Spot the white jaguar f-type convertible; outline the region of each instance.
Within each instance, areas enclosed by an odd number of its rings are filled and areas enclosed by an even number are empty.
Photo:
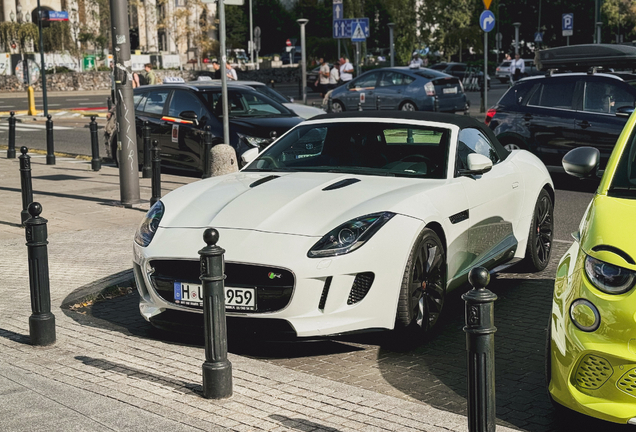
[[[202,320],[199,250],[204,246],[203,231],[212,226],[220,233],[218,245],[225,249],[225,287],[227,320],[260,333],[278,332],[299,337],[329,336],[365,330],[402,329],[425,332],[436,324],[447,294],[467,281],[468,270],[479,265],[495,272],[523,260],[529,269],[543,270],[549,261],[552,241],[554,190],[550,176],[541,160],[525,150],[505,151],[490,129],[473,118],[448,114],[413,112],[348,113],[320,115],[289,130],[260,154],[256,148],[242,155],[248,163],[240,172],[198,181],[167,194],[149,210],[134,238],[134,272],[140,296],[140,314],[156,326],[165,327],[178,322]]]

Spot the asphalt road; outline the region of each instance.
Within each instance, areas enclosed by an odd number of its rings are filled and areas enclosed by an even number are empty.
[[[47,95],[48,109],[53,110],[86,109],[93,109],[107,106],[107,98],[110,92],[101,90],[93,92],[53,92]],[[28,109],[28,100],[25,91],[18,93],[4,93],[0,95],[0,112],[7,111],[19,111]],[[43,99],[40,91],[35,97],[35,104],[38,111],[43,110]]]

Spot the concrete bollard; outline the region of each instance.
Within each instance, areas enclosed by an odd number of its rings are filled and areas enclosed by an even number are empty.
[[[160,150],[157,140],[152,140],[152,178],[151,182],[152,190],[152,195],[150,201],[150,205],[153,206],[161,197],[161,163]]]
[[[210,399],[219,399],[232,397],[232,364],[227,358],[227,332],[225,311],[224,272],[224,255],[225,250],[217,245],[219,234],[216,229],[208,228],[203,235],[206,246],[199,251],[200,256],[201,272],[200,279],[202,284],[205,343],[205,355],[206,359],[202,366],[203,384],[203,397]]]
[[[54,165],[56,164],[54,152],[54,144],[53,129],[53,125],[52,116],[49,114],[46,121],[46,136],[47,146],[46,165]]]
[[[142,174],[142,178],[152,178],[152,171],[151,148],[151,129],[148,121],[144,121],[143,132],[143,159]]]
[[[10,114],[10,118],[8,120],[9,127],[8,138],[8,143],[7,158],[12,159],[16,157],[15,140],[15,131],[16,123],[15,112],[11,110]]]
[[[34,202],[29,205],[28,210],[30,217],[25,223],[28,254],[30,289],[32,313],[29,319],[29,330],[32,345],[44,346],[53,344],[56,340],[55,317],[51,312],[48,260],[47,243],[47,220],[39,216],[42,211],[41,204]]]
[[[205,131],[203,135],[202,155],[201,159],[202,163],[202,177],[203,179],[211,177],[211,160],[212,138],[211,128],[209,125],[205,127]]]
[[[101,161],[99,155],[98,126],[96,122],[96,116],[91,116],[91,120],[89,126],[91,138],[91,150],[92,154],[91,165],[93,171],[99,171],[101,168]]]
[[[468,426],[470,432],[495,432],[496,423],[494,336],[497,329],[494,325],[494,302],[498,297],[486,288],[490,280],[490,275],[487,269],[480,267],[470,269],[469,276],[469,281],[474,288],[461,296],[465,303],[465,320],[466,346],[468,358]]]
[[[21,192],[22,196],[21,222],[23,226],[29,217],[28,207],[33,201],[33,195],[31,171],[30,157],[28,154],[28,148],[24,146],[20,149],[22,154],[19,156],[20,164]]]
[[[216,144],[212,149],[210,153],[211,160],[211,176],[218,176],[231,173],[238,171],[238,164],[235,149],[229,145],[225,144]]]

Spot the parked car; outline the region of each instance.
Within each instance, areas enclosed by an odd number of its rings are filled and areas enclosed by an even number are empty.
[[[504,60],[496,69],[495,77],[502,83],[506,83],[510,81],[510,68],[511,60]],[[544,75],[546,73],[537,68],[534,59],[524,59],[524,72],[521,77],[535,76],[538,75]]]
[[[417,111],[435,111],[435,102],[437,98],[439,111],[446,112],[455,112],[467,110],[467,100],[460,80],[447,74],[426,68],[412,69],[405,67],[381,68],[366,72],[348,83],[333,90],[331,94],[333,108],[334,112],[358,110],[390,110]]]
[[[463,80],[472,74],[476,73],[478,80],[478,85],[480,89],[483,81],[483,68],[480,70],[474,67],[469,67],[466,63],[452,62],[443,62],[430,66],[430,68],[460,78],[460,80]],[[487,78],[488,82],[488,89],[490,89],[490,78],[489,74]]]
[[[169,83],[153,86],[142,86],[134,89],[134,98],[138,152],[140,164],[143,159],[143,150],[142,127],[147,120],[151,129],[151,139],[157,139],[161,150],[162,166],[198,172],[202,171],[202,149],[203,133],[206,127],[210,125],[214,144],[223,142],[221,85],[214,82],[201,82],[197,83]],[[301,122],[301,118],[281,104],[246,86],[230,86],[228,91],[230,134],[230,144],[236,151],[239,156],[250,148],[263,148],[292,127]],[[118,155],[115,146],[112,153]]]
[[[581,221],[578,231],[573,234],[574,242],[559,262],[555,281],[552,307],[547,334],[546,373],[550,397],[557,407],[565,407],[583,414],[610,422],[636,425],[636,327],[633,322],[636,308],[636,153],[636,117],[632,114],[614,148],[597,190]],[[598,148],[582,147],[570,151],[563,159],[563,166],[568,173],[578,177],[598,177],[600,154]],[[596,426],[597,430],[613,430],[608,428]]]
[[[507,152],[484,124],[468,116],[416,112],[368,113],[352,112],[318,116],[295,127],[259,154],[255,148],[242,155],[250,163],[240,172],[191,183],[164,196],[148,212],[135,236],[133,259],[142,316],[157,327],[169,327],[177,323],[200,323],[202,310],[199,253],[205,228],[215,227],[220,234],[218,244],[225,249],[225,285],[228,322],[267,338],[280,333],[298,337],[317,337],[373,329],[396,330],[417,339],[437,324],[447,293],[466,283],[468,271],[476,265],[498,270],[523,260],[534,271],[544,269],[549,260],[552,236],[554,188],[545,166],[527,151]]]

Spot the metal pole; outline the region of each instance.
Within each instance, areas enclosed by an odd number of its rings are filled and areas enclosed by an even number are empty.
[[[360,76],[360,56],[361,46],[360,42],[356,42],[356,76]]]
[[[39,39],[39,48],[41,60],[41,72],[42,84],[43,102],[43,106],[44,116],[48,116],[48,104],[47,95],[46,78],[45,65],[43,43],[42,17],[41,9],[40,0],[37,0],[38,19]]]
[[[161,197],[161,164],[160,149],[158,146],[158,141],[153,139],[152,144],[152,172],[151,189],[151,193],[150,206],[154,205]]]
[[[29,219],[28,207],[33,201],[33,194],[31,172],[30,156],[27,154],[28,150],[26,146],[22,146],[20,150],[22,154],[19,156],[20,164],[21,190],[22,205],[21,220],[23,226],[28,218]]]
[[[143,132],[143,157],[142,178],[152,178],[151,153],[151,129],[148,121],[144,121]]]
[[[51,312],[47,243],[47,220],[39,216],[42,211],[41,205],[35,201],[28,206],[28,211],[31,217],[25,222],[28,254],[30,290],[32,314],[29,318],[29,331],[32,345],[42,346],[51,345],[56,341],[55,322],[55,317]]]
[[[220,399],[232,396],[232,364],[227,358],[227,334],[225,310],[224,275],[224,255],[225,250],[217,245],[219,234],[216,229],[209,228],[204,231],[203,238],[206,244],[203,249],[199,250],[201,267],[201,274],[200,279],[202,283],[205,344],[205,355],[206,359],[202,366],[203,384],[203,394],[206,399]]]
[[[203,154],[201,159],[203,164],[202,169],[202,178],[207,178],[211,177],[211,160],[212,138],[211,127],[209,124],[205,129],[204,136],[204,140],[202,148],[203,150]]]
[[[227,61],[226,38],[226,28],[225,15],[224,0],[218,0],[219,33],[219,38],[222,63],[221,67],[223,68],[221,75],[222,91],[223,129],[224,143],[230,145],[229,124],[229,112],[227,84],[226,67]]]
[[[488,109],[487,97],[488,89],[487,85],[488,67],[488,32],[484,32],[484,71],[482,87],[483,87],[483,93],[484,111]]]
[[[55,160],[54,147],[53,126],[53,122],[50,114],[47,115],[46,126],[46,136],[47,146],[46,165],[55,165],[56,161]]]
[[[341,57],[341,40],[339,39],[337,39],[338,43],[338,52],[337,57],[338,55],[338,61]]]
[[[138,151],[136,139],[135,113],[133,99],[131,60],[131,52],[129,36],[128,10],[125,0],[110,0],[111,28],[114,62],[114,70],[116,89],[116,105],[118,128],[117,141],[117,149],[120,155],[119,162],[119,174],[121,203],[126,207],[132,207],[132,205],[140,202],[139,178],[138,171]]]
[[[394,68],[394,42],[393,37],[394,23],[388,23],[389,31],[390,54],[390,66]]]
[[[521,25],[521,23],[520,22],[516,22],[512,24],[515,28],[515,55],[519,53],[519,29]]]
[[[597,42],[595,43],[600,44],[601,42],[601,35],[602,25],[603,23],[599,21],[600,22],[596,22],[597,32],[597,36],[596,38]]]
[[[101,167],[101,161],[99,155],[98,127],[96,121],[96,116],[91,116],[91,121],[89,125],[90,132],[91,138],[91,147],[92,155],[91,166],[93,171],[99,171]]]
[[[303,104],[307,104],[307,94],[306,89],[307,85],[306,80],[306,54],[305,31],[305,26],[309,20],[303,18],[297,20],[301,27],[301,59],[302,65],[301,63],[302,83],[302,94]]]
[[[10,115],[8,121],[9,125],[8,142],[7,158],[12,159],[16,157],[15,142],[15,127],[16,123],[15,112],[11,110]]]
[[[469,271],[469,281],[474,288],[461,296],[465,303],[465,326],[468,367],[468,426],[470,432],[495,432],[496,425],[495,398],[495,375],[494,334],[497,330],[494,324],[494,301],[498,298],[495,294],[485,288],[489,283],[490,277],[488,270],[482,267],[475,267]]]
[[[250,58],[252,65],[252,66],[255,70],[254,63],[254,48],[253,27],[253,21],[252,4],[252,0],[249,0],[249,16],[250,38]]]

